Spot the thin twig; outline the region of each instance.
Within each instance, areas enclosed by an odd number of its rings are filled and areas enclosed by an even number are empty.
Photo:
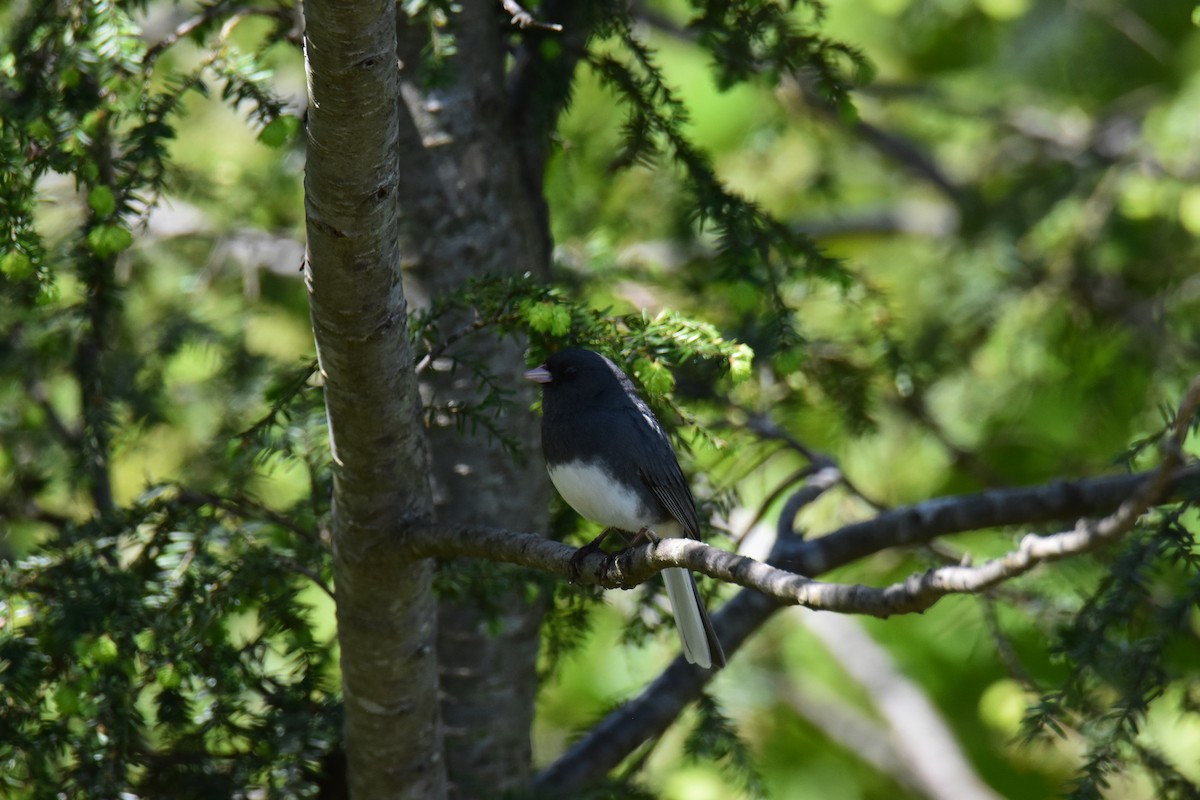
[[[1123,536],[1149,508],[1161,500],[1177,470],[1183,463],[1182,446],[1200,400],[1200,376],[1191,383],[1177,411],[1171,434],[1163,444],[1163,459],[1159,468],[1151,473],[1115,512],[1097,521],[1079,520],[1074,529],[1047,536],[1026,535],[1016,550],[978,566],[950,566],[938,568],[877,591],[881,600],[899,596],[908,598],[914,610],[920,611],[948,594],[965,593],[977,594],[1029,571],[1039,565],[1088,552]]]
[[[336,602],[336,596],[334,591],[316,571],[310,569],[294,559],[276,554],[272,554],[272,559],[281,564],[290,571],[307,578],[330,598]]]
[[[226,497],[179,487],[178,500],[182,503],[192,507],[209,506],[220,509],[243,519],[249,518],[260,519],[288,530],[322,550],[328,549],[316,533],[298,524],[286,515],[274,511],[248,498],[242,497]]]
[[[27,376],[26,391],[42,411],[49,425],[64,446],[71,450],[80,446],[80,433],[70,428],[61,417],[51,402],[45,388],[45,384],[40,378],[33,376]]]
[[[735,546],[739,549],[748,536],[765,517],[772,506],[795,485],[807,478],[816,471],[814,467],[809,465],[794,472],[778,484],[759,504],[751,519],[745,524],[743,532],[734,540]]]
[[[415,374],[419,375],[430,367],[432,363],[454,344],[460,340],[492,324],[482,319],[477,317],[472,323],[451,334],[436,345],[431,346],[424,356],[417,363],[414,368]]]
[[[177,495],[177,500],[186,505],[194,507],[208,506],[223,511],[240,519],[260,519],[290,531],[323,551],[329,550],[317,534],[299,525],[286,516],[273,511],[247,498],[222,497],[217,495],[180,488]],[[328,596],[336,601],[336,596],[333,590],[320,574],[292,558],[273,552],[270,557],[290,571],[307,578]]]
[[[893,396],[893,405],[916,422],[922,425],[950,455],[955,466],[960,466],[982,484],[986,486],[1004,486],[1005,482],[1002,476],[975,453],[958,445],[930,411],[923,392],[918,388],[906,395]]]
[[[791,494],[781,510],[777,523],[777,538],[796,537],[795,519],[801,510],[814,502],[828,490],[840,484],[844,484],[844,476],[837,467],[830,465],[818,469],[805,480],[804,485]]]
[[[156,61],[166,50],[205,25],[225,14],[230,14],[233,20],[239,20],[249,15],[264,16],[280,19],[288,19],[288,9],[272,9],[240,5],[232,6],[222,0],[218,1],[206,7],[198,14],[182,22],[160,40],[149,47],[143,59],[143,67],[146,72],[150,71]],[[220,34],[222,39],[228,37],[228,21]]]
[[[310,380],[314,374],[318,374],[323,384],[325,375],[320,371],[319,359],[313,358],[302,372],[298,371],[291,381],[279,390],[279,397],[267,412],[245,429],[237,433],[234,437],[243,439],[253,435],[264,428],[274,425],[278,416],[286,411],[286,406],[294,400],[308,385]]]
[[[841,475],[840,483],[849,491],[877,511],[887,510],[887,505],[868,496],[850,479],[841,471],[840,467],[832,457],[809,447],[797,439],[768,417],[761,414],[749,414],[747,424],[748,428],[763,438],[782,442],[805,458],[817,469],[829,466],[838,469]]]
[[[538,21],[515,0],[501,0],[502,6],[510,16],[513,25],[522,29],[536,28],[560,33],[563,29],[562,24],[552,23],[546,23]]]
[[[1024,666],[1011,639],[1003,629],[996,608],[997,603],[990,593],[983,595],[981,601],[985,624],[992,638],[1001,665],[1010,677],[1026,689],[1033,691],[1043,691],[1038,682]]]
[[[811,463],[815,463],[822,460],[822,456],[798,440],[769,417],[762,414],[753,413],[748,416],[746,427],[762,438],[783,442],[790,448],[794,450]]]

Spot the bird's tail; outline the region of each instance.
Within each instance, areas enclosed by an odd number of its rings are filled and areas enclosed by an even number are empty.
[[[725,655],[699,595],[695,581],[690,571],[682,568],[668,568],[662,572],[676,623],[682,642],[683,655],[687,661],[706,669],[725,667]]]

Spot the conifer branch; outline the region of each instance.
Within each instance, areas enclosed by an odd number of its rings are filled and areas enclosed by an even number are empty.
[[[781,604],[801,605],[813,609],[882,617],[922,612],[947,595],[981,592],[1044,563],[1086,552],[1125,533],[1147,508],[1179,491],[1184,484],[1200,479],[1200,464],[1175,469],[1161,469],[1119,478],[1100,478],[1074,482],[1066,492],[1061,482],[1028,489],[989,492],[990,502],[981,505],[979,494],[942,498],[917,506],[898,509],[811,541],[798,543],[807,553],[798,559],[791,544],[777,549],[791,554],[782,559],[789,564],[817,563],[824,567],[809,574],[828,571],[889,547],[925,541],[936,536],[1022,523],[1011,517],[1027,514],[1027,524],[1044,522],[1057,507],[1061,516],[1088,516],[1118,510],[1096,523],[1081,523],[1075,529],[1045,537],[1028,535],[1014,552],[976,567],[958,566],[937,568],[885,587],[819,582],[775,563],[765,563],[688,539],[666,539],[611,557],[596,553],[581,560],[575,578],[579,584],[631,589],[667,567],[685,567],[718,580],[752,589]],[[575,548],[537,535],[480,526],[431,525],[409,540],[410,557],[475,557],[519,565],[569,577]],[[932,524],[925,531],[905,532],[893,522],[896,517],[934,519],[921,512],[922,506],[935,506],[946,518],[958,520],[956,531]],[[850,533],[871,543],[867,548],[848,549],[838,545]],[[835,544],[824,553],[826,540]]]

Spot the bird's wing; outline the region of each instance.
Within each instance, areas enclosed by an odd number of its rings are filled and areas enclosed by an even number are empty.
[[[699,539],[700,526],[692,494],[677,465],[676,464],[673,475],[669,473],[656,475],[643,469],[643,478],[660,501],[680,524],[690,538]]]
[[[691,538],[699,538],[700,526],[693,496],[680,467],[669,438],[647,405],[637,397],[633,412],[640,416],[637,427],[644,433],[643,442],[648,458],[641,458],[639,472],[641,478],[657,498]]]

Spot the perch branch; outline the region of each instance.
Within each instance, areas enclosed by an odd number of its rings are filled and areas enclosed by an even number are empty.
[[[581,561],[576,579],[580,584],[629,589],[642,583],[665,568],[684,567],[716,579],[755,590],[779,604],[882,617],[924,611],[946,595],[981,592],[1044,563],[1091,550],[1126,533],[1148,507],[1171,496],[1184,483],[1200,479],[1200,464],[1172,469],[1164,468],[1140,474],[944,498],[895,510],[812,541],[788,542],[776,549],[784,556],[770,564],[688,539],[664,539],[613,557],[593,553]],[[933,569],[885,587],[820,582],[806,576],[830,570],[889,547],[925,541],[939,535],[1013,524],[1044,522],[1048,515],[1083,516],[1110,511],[1115,504],[1117,511],[1096,522],[1080,522],[1074,529],[1047,536],[1027,535],[1016,550],[976,567],[954,566]],[[477,557],[537,569],[568,578],[575,548],[534,534],[481,526],[432,525],[408,539],[406,557]],[[1027,519],[1016,518],[1024,511]]]
[[[772,564],[790,564],[811,575],[840,566],[888,546],[926,541],[940,535],[1003,525],[1027,524],[1112,513],[1157,476],[1169,473],[1158,502],[1170,502],[1186,491],[1194,494],[1200,468],[1193,464],[1171,471],[1163,469],[1141,474],[1058,483],[1029,489],[988,491],[977,495],[944,498],[887,513],[808,543],[790,535],[780,537],[770,559]],[[535,778],[534,785],[541,792],[569,793],[600,780],[645,742],[662,734],[713,675],[677,659],[637,697],[610,714]],[[728,654],[732,653],[781,607],[772,599],[751,589],[739,592],[713,616],[714,626]],[[1195,415],[1200,386],[1200,379],[1192,383],[1176,417],[1173,439],[1167,443],[1167,460],[1173,459]]]

